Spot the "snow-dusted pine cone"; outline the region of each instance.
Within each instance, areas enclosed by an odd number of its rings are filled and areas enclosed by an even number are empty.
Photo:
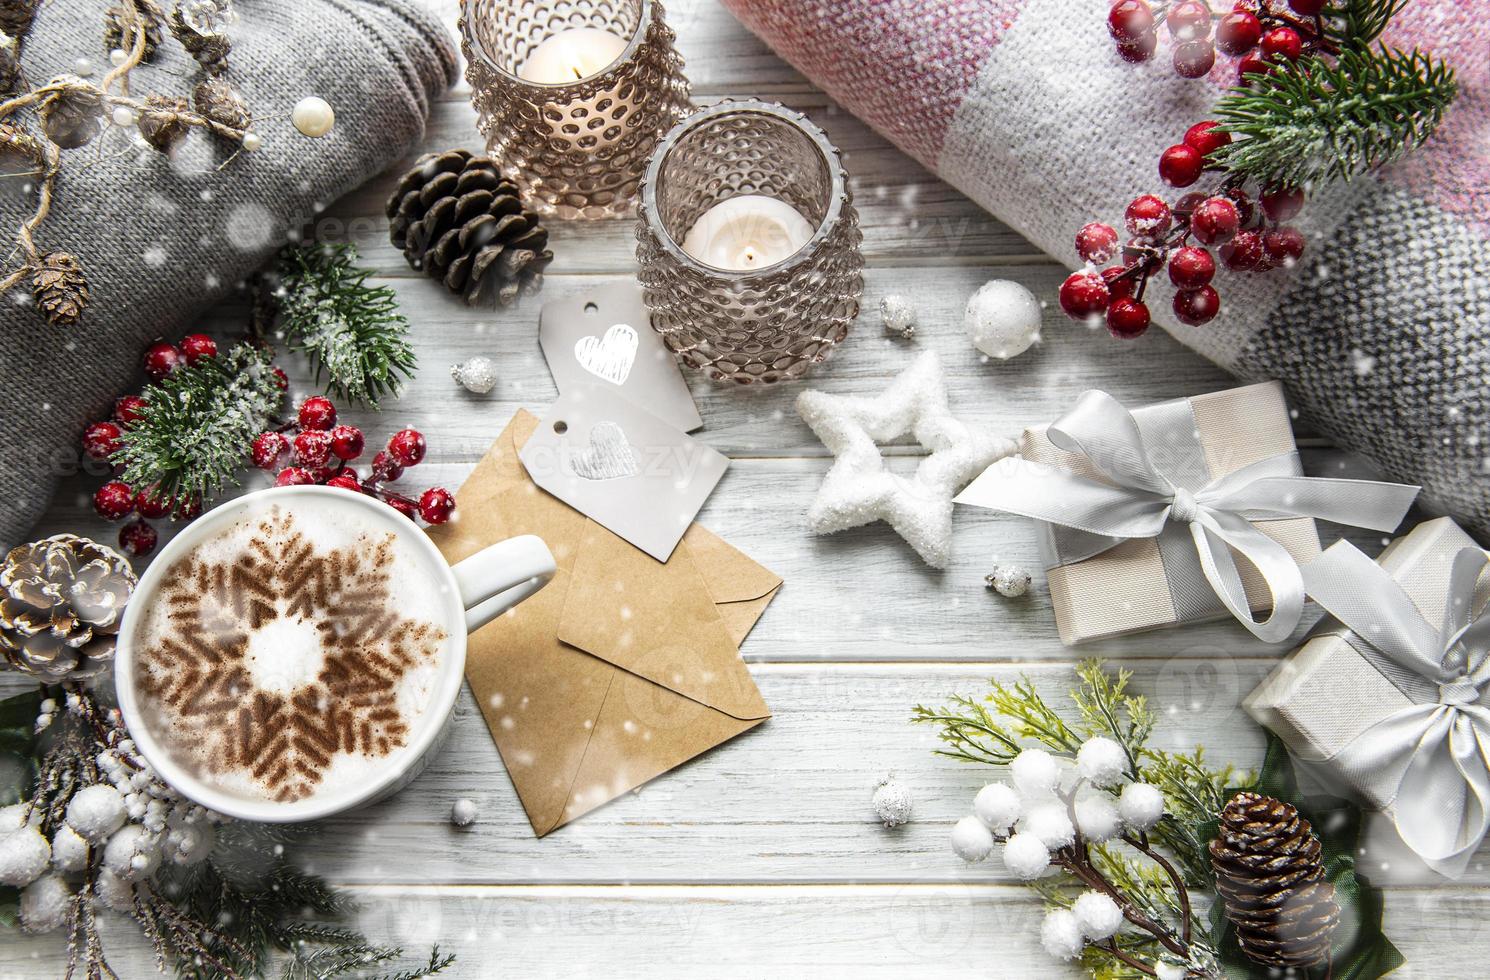
[[[1244,954],[1257,963],[1278,968],[1307,968],[1326,960],[1340,913],[1332,884],[1325,880],[1320,843],[1311,826],[1292,805],[1268,796],[1247,792],[1236,795],[1221,812],[1219,833],[1209,846],[1217,888]]]
[[[36,675],[49,683],[92,677],[104,669],[112,659],[119,625],[136,580],[127,560],[111,549],[83,537],[61,534],[12,549],[0,570],[0,653],[12,668]]]
[[[123,0],[123,2],[109,8],[104,15],[105,26],[104,43],[107,50],[121,49],[127,52],[131,49],[134,39],[133,30],[126,34],[126,5],[132,6],[140,18],[145,35],[141,61],[148,62],[153,61],[162,41],[165,18],[164,10],[153,0]]]
[[[24,37],[30,30],[41,0],[0,0],[0,30],[12,38]]]
[[[535,213],[524,208],[517,185],[500,175],[494,162],[462,149],[423,156],[402,178],[386,206],[392,244],[402,249],[411,266],[442,282],[472,305],[493,296],[504,307],[541,289],[544,270],[554,257],[547,248],[548,234]]]
[[[38,308],[53,327],[69,327],[77,325],[89,301],[89,286],[82,267],[76,257],[69,253],[55,251],[41,255],[34,267],[32,282],[33,295]]]

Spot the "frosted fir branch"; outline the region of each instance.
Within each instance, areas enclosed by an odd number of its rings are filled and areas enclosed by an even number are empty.
[[[1410,0],[1338,0],[1326,8],[1323,15],[1324,37],[1339,48],[1353,47],[1365,48],[1376,42],[1385,31],[1391,20],[1407,6]]]
[[[1334,63],[1318,56],[1308,56],[1287,69],[1248,75],[1249,88],[1235,88],[1217,103],[1215,116],[1220,128],[1232,134],[1232,143],[1214,152],[1209,162],[1238,178],[1253,178],[1265,186],[1306,187],[1337,179],[1346,181],[1394,160],[1428,140],[1457,94],[1454,70],[1443,61],[1418,51],[1404,52],[1383,47],[1374,51],[1354,48],[1342,51]]]
[[[380,397],[397,396],[416,368],[416,358],[407,336],[409,327],[389,286],[373,287],[365,283],[371,272],[356,266],[357,252],[352,244],[287,246],[278,259],[266,311],[278,315],[278,329],[291,349],[308,355],[319,381],[324,377],[329,392],[339,398],[377,408]]]

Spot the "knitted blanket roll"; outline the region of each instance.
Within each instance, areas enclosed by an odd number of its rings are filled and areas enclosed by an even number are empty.
[[[1221,273],[1222,315],[1200,329],[1181,325],[1169,313],[1169,284],[1156,277],[1155,320],[1181,341],[1247,380],[1283,380],[1293,405],[1311,426],[1370,458],[1391,479],[1424,484],[1426,503],[1490,533],[1490,55],[1490,23],[1481,4],[1444,0],[1413,0],[1394,21],[1385,43],[1433,51],[1455,66],[1462,91],[1429,144],[1375,175],[1313,194],[1298,222],[1309,248],[1297,269],[1260,275]],[[1139,193],[1164,191],[1155,169],[1159,154],[1199,120],[1235,77],[1235,60],[1222,56],[1207,81],[1180,79],[1171,67],[1167,35],[1154,61],[1136,66],[1121,61],[1105,28],[1109,0],[723,0],[742,21],[806,76],[904,150],[1054,257],[1076,268],[1074,231],[1091,219],[1118,224],[1126,203]]]

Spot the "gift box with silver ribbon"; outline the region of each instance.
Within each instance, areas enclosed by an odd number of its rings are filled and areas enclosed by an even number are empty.
[[[1405,843],[1430,867],[1449,876],[1460,873],[1490,826],[1490,615],[1485,609],[1490,592],[1489,556],[1449,518],[1425,522],[1391,544],[1375,562],[1346,541],[1336,544],[1303,570],[1306,590],[1331,616],[1243,702],[1249,714],[1281,737],[1297,760],[1326,787],[1357,797],[1386,814]]]
[[[997,461],[958,496],[957,502],[1024,515],[1041,521],[1040,543],[1059,632],[1065,644],[1232,615],[1263,641],[1282,642],[1292,633],[1302,615],[1304,592],[1298,565],[1320,554],[1315,518],[1384,531],[1396,529],[1417,493],[1416,486],[1304,476],[1280,384],[1265,383],[1128,410],[1105,391],[1086,391],[1071,411],[1047,427],[1025,431],[1020,457]]]

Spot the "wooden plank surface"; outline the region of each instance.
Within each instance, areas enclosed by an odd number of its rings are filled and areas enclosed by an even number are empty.
[[[947,832],[991,773],[932,756],[933,731],[908,723],[911,705],[983,690],[988,678],[1030,675],[1047,695],[1063,696],[1077,655],[1104,655],[1134,668],[1137,687],[1166,708],[1159,742],[1176,747],[1203,741],[1217,760],[1256,764],[1262,737],[1237,704],[1289,644],[1269,648],[1228,622],[1120,639],[1072,652],[1056,639],[1041,575],[1030,597],[1007,602],[983,590],[982,578],[995,559],[1037,565],[1032,531],[1020,520],[959,509],[953,568],[932,572],[883,525],[817,539],[804,532],[803,515],[830,461],[791,407],[802,386],[741,391],[689,379],[706,426],[698,435],[734,461],[699,520],[784,577],[786,585],[742,650],[774,715],[772,721],[540,841],[534,838],[469,692],[463,692],[449,745],[414,786],[389,802],[328,822],[306,860],[365,899],[362,923],[373,935],[418,946],[436,941],[462,956],[455,976],[759,976],[773,972],[868,976],[1076,976],[1037,948],[1038,903],[993,863],[969,869],[949,853]],[[1119,345],[1048,312],[1041,345],[1007,364],[985,360],[966,341],[960,321],[965,298],[987,278],[1014,278],[1048,301],[1063,273],[1058,265],[836,107],[710,0],[673,0],[668,6],[699,102],[734,94],[766,95],[808,112],[843,150],[865,231],[866,312],[845,346],[809,382],[827,391],[877,392],[922,349],[939,351],[953,408],[964,420],[1010,434],[1060,413],[1082,389],[1100,385],[1132,405],[1225,387],[1229,377],[1162,334]],[[556,393],[536,344],[537,303],[506,311],[468,308],[410,270],[387,240],[382,210],[395,170],[325,210],[314,230],[325,239],[353,239],[410,316],[422,369],[403,399],[379,413],[345,412],[376,441],[405,424],[426,431],[431,457],[408,480],[457,486],[518,406],[540,411]],[[1387,929],[1412,961],[1402,977],[1475,977],[1486,939],[1489,874],[1480,860],[1459,884],[1391,889]],[[632,221],[554,225],[555,262],[543,298],[558,298],[632,275]],[[111,537],[87,503],[98,475],[68,477],[37,532],[68,530]],[[437,104],[422,151],[481,146],[463,82]],[[61,945],[57,937],[7,937],[0,949],[0,978],[57,976]],[[895,832],[878,826],[867,806],[874,782],[890,771],[916,795],[916,821]],[[915,341],[885,338],[872,308],[890,291],[907,295],[922,312]],[[446,368],[476,353],[496,358],[502,381],[486,398],[455,389]],[[122,977],[153,975],[146,949],[122,922],[107,932]],[[1310,472],[1361,474],[1359,465],[1322,446],[1306,452]],[[223,337],[241,328],[246,310],[228,302],[203,324]],[[478,802],[479,823],[459,831],[446,818],[457,797]],[[315,390],[302,363],[284,357],[297,399]],[[893,467],[914,468],[919,448],[888,446]],[[454,24],[455,0],[429,0]]]

